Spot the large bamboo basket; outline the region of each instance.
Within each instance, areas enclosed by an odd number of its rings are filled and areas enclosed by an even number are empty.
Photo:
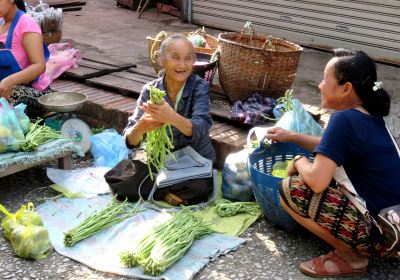
[[[218,67],[219,78],[222,88],[232,102],[240,100],[247,100],[253,93],[258,92],[263,96],[267,96],[276,98],[284,95],[285,91],[291,87],[296,75],[297,70],[302,47],[288,41],[274,37],[254,34],[254,29],[250,26],[250,31],[223,33],[219,35],[218,40],[221,49],[220,60]]]

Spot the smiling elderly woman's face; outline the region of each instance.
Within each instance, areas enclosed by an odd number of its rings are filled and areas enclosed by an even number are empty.
[[[192,71],[194,62],[193,52],[193,46],[191,42],[187,40],[180,39],[172,41],[168,46],[166,54],[161,59],[161,64],[163,65],[168,79],[178,82],[184,82],[188,78]]]

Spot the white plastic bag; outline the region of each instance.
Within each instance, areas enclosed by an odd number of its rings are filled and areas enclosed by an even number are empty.
[[[111,169],[107,167],[97,167],[95,168],[86,168],[74,170],[64,170],[51,168],[47,168],[47,175],[50,180],[55,183],[59,185],[67,190],[72,193],[81,193],[87,198],[93,197],[99,194],[105,194],[110,192],[109,186],[105,180],[103,175]]]

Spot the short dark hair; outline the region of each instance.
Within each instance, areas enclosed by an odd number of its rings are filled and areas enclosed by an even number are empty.
[[[375,84],[373,83],[377,82],[377,74],[375,62],[363,51],[355,50],[335,49],[333,51],[334,55],[338,58],[334,66],[335,68],[335,75],[339,84],[342,85],[348,82],[352,84],[358,97],[361,99],[363,107],[372,115],[379,116],[387,116],[390,111],[390,95],[381,87],[376,90],[373,89]]]
[[[15,0],[14,2],[19,10],[22,10],[20,11],[26,12],[25,5],[25,4],[24,0]]]

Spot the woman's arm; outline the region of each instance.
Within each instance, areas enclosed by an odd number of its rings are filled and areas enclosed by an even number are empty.
[[[294,162],[289,169],[289,175],[294,175],[298,172],[306,184],[316,193],[320,193],[326,189],[333,178],[334,172],[337,165],[333,160],[326,156],[322,154],[317,154],[315,157],[313,162],[310,162],[306,157],[302,157]]]
[[[313,151],[319,144],[321,140],[321,137],[307,135],[288,131],[282,128],[278,127],[273,127],[267,130],[266,138],[276,142],[290,142],[298,144],[300,146],[305,149],[309,151]]]
[[[7,77],[1,81],[0,86],[0,95],[5,97],[7,99],[11,96],[12,92],[12,88],[16,85],[21,84],[27,84],[34,80],[42,74],[45,70],[45,63],[43,47],[42,34],[33,32],[28,32],[23,34],[23,46],[27,53],[31,65],[22,70]]]

